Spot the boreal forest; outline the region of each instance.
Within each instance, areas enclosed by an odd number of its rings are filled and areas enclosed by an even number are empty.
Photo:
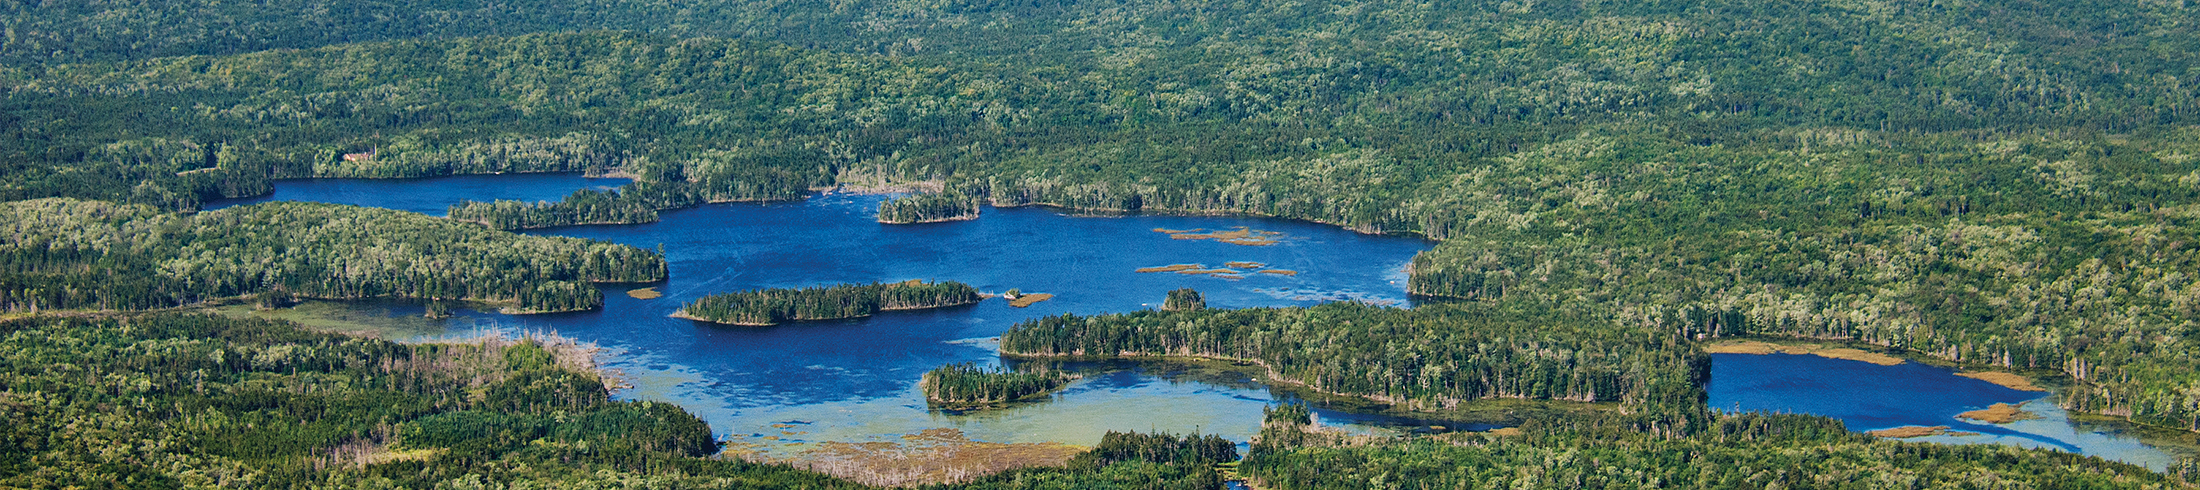
[[[1484,1],[1316,0],[566,1],[60,0],[0,4],[0,422],[0,488],[865,488],[864,484],[796,467],[724,458],[708,424],[677,405],[616,399],[587,348],[552,336],[396,343],[200,312],[215,305],[364,300],[462,302],[524,315],[603,308],[599,285],[665,281],[666,251],[519,231],[577,225],[653,223],[663,212],[718,203],[800,201],[831,187],[918,189],[864,216],[896,224],[978,219],[981,207],[1043,206],[1076,212],[1264,216],[1433,240],[1402,281],[1419,304],[1222,308],[1196,291],[1170,292],[1162,309],[1034,318],[999,336],[1000,354],[1029,363],[1160,358],[1232,364],[1288,389],[1439,415],[1490,403],[1522,406],[1501,430],[1378,438],[1321,429],[1300,405],[1279,405],[1250,442],[1204,435],[1113,432],[1066,463],[972,476],[935,488],[1218,488],[1235,479],[1266,489],[1517,488],[2189,488],[2200,482],[2200,464],[2186,457],[2160,470],[2050,449],[1906,442],[1859,434],[1824,416],[1724,412],[1707,404],[1708,342],[1730,339],[1810,340],[2042,381],[2062,410],[2189,438],[2200,431],[2200,7],[2185,0],[1488,0]],[[222,199],[270,195],[277,180],[553,172],[632,179],[552,201],[466,200],[439,216],[347,205],[273,202],[217,208]],[[702,298],[685,312],[708,322],[759,325],[977,302],[979,291],[957,282],[743,291]],[[941,403],[1035,403],[1070,380],[1061,372],[949,364],[917,388]]]

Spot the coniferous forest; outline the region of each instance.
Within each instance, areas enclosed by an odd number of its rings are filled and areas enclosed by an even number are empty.
[[[1194,356],[1246,363],[1280,383],[1427,411],[1494,399],[1581,402],[1603,408],[1523,422],[1518,432],[1377,440],[1327,433],[1286,416],[1272,422],[1235,471],[1269,489],[1519,487],[2175,487],[2200,473],[2190,461],[2161,472],[2044,450],[1870,440],[1817,416],[1719,414],[1703,406],[1704,340],[1748,336],[1855,342],[1926,359],[2054,377],[2065,409],[2173,430],[2200,431],[2200,9],[2179,1],[1522,1],[712,2],[406,0],[380,2],[162,0],[158,2],[15,2],[0,13],[0,307],[3,311],[0,487],[566,487],[835,488],[855,485],[796,470],[696,458],[716,450],[702,422],[673,406],[607,401],[595,376],[546,343],[400,344],[311,333],[289,324],[142,312],[237,301],[275,307],[299,299],[399,298],[498,305],[515,312],[574,311],[602,305],[595,284],[663,280],[665,258],[635,247],[503,230],[657,221],[659,212],[710,203],[797,200],[825,187],[923,184],[943,191],[889,201],[877,214],[889,224],[965,218],[984,205],[1279,217],[1441,240],[1413,261],[1407,290],[1432,301],[1410,310],[1357,304],[1222,310],[1171,292],[1165,310],[1049,317],[1019,324],[1001,339],[1011,356]],[[206,211],[215,200],[269,194],[277,178],[390,178],[569,171],[634,178],[632,185],[544,202],[460,202],[446,218],[337,205],[269,203]],[[1206,438],[1114,433],[1068,467],[1017,470],[968,482],[978,488],[1216,488],[1222,458]],[[764,324],[976,301],[969,286],[944,283],[756,291],[703,298],[683,312],[711,322]]]
[[[603,298],[592,283],[658,281],[666,276],[666,263],[655,253],[627,246],[567,238],[523,236],[406,212],[311,203],[276,202],[184,215],[164,213],[144,205],[54,198],[0,203],[0,226],[10,230],[0,241],[6,269],[0,271],[0,309],[13,312],[60,310],[133,310],[167,308],[256,295],[329,299],[406,298],[488,302],[521,312],[573,311],[600,307]]]
[[[785,322],[841,319],[863,317],[882,311],[936,308],[974,303],[982,299],[976,289],[966,284],[950,281],[930,283],[913,280],[896,283],[851,284],[791,289],[764,289],[706,296],[683,307],[678,314],[688,318],[717,323],[758,326],[773,325]]]
[[[926,373],[919,383],[929,401],[938,406],[953,409],[982,408],[1030,398],[1059,389],[1073,379],[1069,374],[1051,370],[1023,372],[1002,368],[988,369],[968,363],[942,365]]]
[[[979,216],[981,202],[978,198],[957,192],[942,192],[938,193],[921,193],[882,202],[877,213],[879,222],[891,224],[911,224],[975,219]]]

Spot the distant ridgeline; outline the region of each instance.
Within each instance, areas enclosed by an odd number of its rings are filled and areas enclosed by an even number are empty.
[[[658,281],[666,276],[666,263],[655,253],[630,246],[570,238],[526,236],[408,212],[315,203],[273,202],[192,214],[168,214],[146,206],[66,199],[45,199],[0,203],[0,228],[12,230],[0,240],[0,310],[23,312],[51,310],[133,310],[175,307],[256,295],[324,299],[404,298],[498,303],[515,313],[585,310],[601,306],[601,293],[590,283]]]
[[[879,223],[894,224],[928,223],[976,219],[980,214],[981,199],[960,192],[949,191],[934,193],[920,193],[888,200],[880,204],[877,214]]]
[[[958,282],[924,283],[918,279],[904,282],[862,285],[849,284],[795,289],[764,289],[706,296],[684,306],[675,316],[695,320],[734,325],[766,326],[791,321],[827,320],[863,317],[881,311],[935,308],[976,303],[982,299],[974,287]]]
[[[968,409],[992,407],[1015,401],[1033,398],[1061,388],[1069,383],[1076,376],[1050,369],[1043,369],[1032,372],[1017,372],[1006,368],[988,369],[968,363],[959,363],[942,366],[924,374],[919,384],[931,404],[950,409]]]

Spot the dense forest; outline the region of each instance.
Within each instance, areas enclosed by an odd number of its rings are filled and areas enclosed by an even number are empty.
[[[1042,370],[1034,372],[1022,372],[1004,368],[988,369],[969,363],[959,363],[941,366],[925,373],[920,381],[920,386],[930,404],[950,409],[966,409],[990,407],[1014,401],[1028,399],[1060,389],[1074,379],[1070,374],[1054,370]]]
[[[1432,408],[1491,396],[1623,402],[1634,409],[1686,405],[1704,363],[1690,342],[1735,334],[1855,340],[1965,364],[2068,377],[2067,408],[2200,431],[2200,240],[2200,12],[2180,2],[1694,0],[1650,2],[1159,1],[1071,2],[703,2],[411,0],[391,3],[179,0],[135,3],[21,2],[0,6],[0,220],[0,305],[11,311],[151,309],[230,299],[398,297],[507,304],[517,311],[564,311],[600,304],[593,282],[660,280],[663,258],[631,247],[484,230],[655,221],[658,211],[713,202],[803,199],[812,189],[844,184],[938,183],[943,194],[895,205],[895,220],[990,205],[1284,217],[1444,240],[1413,261],[1412,293],[1464,300],[1403,311],[1358,305],[1228,311],[1202,309],[1039,319],[1003,337],[1008,350],[1038,355],[1189,355],[1253,362],[1313,388]],[[1879,443],[1838,435],[1710,437],[1712,421],[1800,430],[1822,422],[1687,415],[1663,434],[1575,429],[1527,436],[1277,449],[1246,464],[1272,488],[1387,487],[1404,474],[1432,483],[1798,485],[1798,471],[1955,485],[1989,477],[2038,486],[2145,485],[2156,480],[2092,460],[2022,450]],[[334,206],[274,203],[198,213],[211,199],[268,194],[275,178],[406,177],[505,172],[578,172],[632,176],[635,184],[545,203],[461,202],[447,219]],[[1024,471],[983,482],[1001,488],[1075,488],[1088,482],[1206,481],[1201,465],[1131,459],[1070,472]],[[747,321],[843,314],[884,299],[854,294],[803,304],[726,302],[709,307]],[[539,418],[487,421],[521,436],[547,430]],[[1678,474],[1692,461],[1735,474]],[[413,487],[442,476],[386,476]]]
[[[891,224],[911,224],[976,219],[980,212],[981,202],[978,198],[958,192],[939,192],[935,193],[920,193],[888,200],[880,204],[877,214],[879,222]]]
[[[705,423],[674,405],[610,400],[589,352],[558,338],[489,339],[445,344],[405,344],[311,332],[286,322],[230,319],[210,315],[168,314],[109,318],[35,318],[0,321],[0,383],[11,388],[0,401],[0,484],[17,488],[149,489],[154,488],[496,488],[533,482],[565,482],[565,486],[648,485],[689,488],[861,488],[813,473],[733,461],[698,459],[719,448]]]
[[[1530,422],[1519,434],[1467,433],[1405,439],[1346,435],[1282,417],[1272,415],[1238,470],[1265,490],[1511,488],[1838,488],[1869,489],[1935,487],[1962,488],[2181,488],[2184,482],[2128,464],[2062,452],[1995,445],[1943,445],[1889,441],[1849,432],[1839,421],[1815,416],[1759,414],[1685,416],[1671,413],[1608,414]],[[1697,419],[1680,431],[1643,431],[1664,419]]]
[[[1061,315],[1022,322],[999,337],[1003,355],[1049,357],[1188,356],[1258,363],[1277,381],[1302,384],[1322,392],[1363,397],[1417,409],[1444,409],[1477,399],[1502,398],[1644,403],[1685,395],[1708,376],[1709,358],[1675,332],[1644,328],[1619,330],[1601,323],[1562,315],[1500,310],[1476,305],[1426,305],[1409,310],[1342,301],[1308,308],[1205,309],[1180,311],[1147,311],[1089,316]]]
[[[118,310],[165,308],[254,295],[276,294],[286,298],[355,299],[387,297],[474,301],[505,305],[513,312],[571,311],[600,307],[602,294],[590,283],[664,280],[667,264],[656,253],[627,246],[569,238],[525,236],[407,212],[325,204],[276,202],[184,215],[162,213],[148,206],[65,199],[0,202],[0,299],[0,309],[24,312],[71,309]]]
[[[864,317],[880,311],[935,308],[975,303],[982,299],[976,289],[966,284],[951,281],[931,283],[912,280],[898,283],[849,284],[791,289],[762,289],[706,296],[684,306],[676,315],[685,318],[724,324],[761,326],[793,321],[825,320]]]

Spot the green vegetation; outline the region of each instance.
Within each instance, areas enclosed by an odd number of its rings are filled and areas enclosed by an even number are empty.
[[[1261,308],[1234,310],[1147,311],[1081,317],[1068,314],[1023,322],[1000,336],[1002,354],[1024,356],[1187,356],[1247,361],[1262,364],[1276,381],[1302,384],[1321,392],[1363,397],[1418,409],[1442,409],[1477,399],[1504,398],[1643,403],[1686,396],[1708,375],[1709,358],[1672,332],[1647,329],[1621,330],[1587,320],[1557,316],[1540,317],[1472,305],[1428,305],[1410,310],[1346,302],[1303,308]]]
[[[191,214],[165,214],[146,206],[66,199],[45,199],[0,203],[0,227],[10,230],[0,241],[0,309],[30,312],[67,309],[130,310],[174,307],[249,296],[261,307],[283,307],[298,298],[353,299],[390,297],[499,303],[519,312],[571,311],[600,307],[603,298],[591,283],[657,281],[667,274],[662,256],[633,247],[578,239],[525,236],[407,212],[324,204],[276,202]]]
[[[980,199],[958,192],[920,193],[888,200],[880,204],[877,214],[879,223],[904,224],[940,222],[975,219],[979,216],[981,203]]]
[[[925,283],[914,280],[900,283],[859,285],[850,284],[794,289],[763,289],[706,296],[684,306],[676,316],[714,323],[761,326],[793,321],[827,320],[863,317],[879,311],[935,308],[975,303],[982,299],[974,287],[958,282]]]
[[[1183,310],[1195,310],[1204,309],[1206,305],[1202,296],[1199,292],[1191,288],[1180,288],[1167,293],[1162,309],[1174,311]]]
[[[1071,459],[1065,468],[1037,468],[1012,471],[949,487],[972,490],[1016,489],[1031,490],[1114,488],[1150,490],[1213,490],[1223,488],[1223,479],[1213,466],[1239,459],[1235,444],[1216,436],[1155,434],[1109,431],[1094,448]]]
[[[688,488],[858,488],[812,473],[732,461],[697,459],[718,449],[705,423],[672,405],[610,401],[586,349],[558,339],[489,339],[453,344],[403,344],[309,332],[287,322],[179,314],[104,318],[32,318],[0,322],[0,384],[10,387],[0,404],[0,486],[15,488],[296,488],[308,484],[348,488],[462,488],[558,481],[569,485],[652,485]]]
[[[1752,414],[1698,417],[1689,424],[1664,425],[1658,415],[1636,414],[1535,421],[1517,436],[1465,433],[1403,440],[1342,435],[1271,417],[1239,471],[1264,489],[1291,490],[1354,488],[1436,489],[1441,488],[1901,488],[1928,482],[1932,485],[2028,488],[2178,488],[2182,482],[2135,466],[2062,452],[1995,445],[1940,445],[1888,441],[1848,432],[1839,421],[1813,416]]]
[[[919,384],[931,404],[953,409],[983,408],[1035,397],[1060,389],[1074,379],[1072,375],[1052,370],[1043,370],[1036,372],[1017,372],[1005,368],[989,369],[966,363],[945,365],[925,373]]]
[[[1105,210],[1281,216],[1445,240],[1414,260],[1411,292],[1466,301],[1407,312],[1352,305],[1233,312],[1175,311],[1041,319],[1003,339],[1026,353],[1191,355],[1249,360],[1319,389],[1432,407],[1495,396],[1683,405],[1703,363],[1689,341],[1741,334],[1855,340],[1949,360],[2070,377],[2067,408],[2200,431],[2200,250],[2200,80],[2200,23],[2182,2],[2007,1],[1351,2],[697,2],[424,0],[335,6],[303,0],[156,3],[19,3],[0,7],[0,201],[9,201],[0,258],[0,304],[13,311],[161,308],[238,297],[272,308],[303,298],[395,297],[500,302],[533,312],[589,308],[601,301],[589,282],[661,279],[662,258],[616,245],[524,237],[396,212],[275,204],[189,215],[211,199],[269,193],[271,179],[571,171],[635,176],[617,192],[581,191],[557,203],[460,203],[450,216],[502,229],[654,221],[661,210],[722,201],[799,199],[813,188],[851,182],[934,182],[972,199],[894,205],[919,218],[981,202]],[[1828,474],[1951,482],[1988,474],[2045,486],[2127,483],[2122,473],[2016,450],[1765,437],[1722,445],[1689,430],[1655,437],[1600,432],[1518,441],[1306,449],[1307,458],[1426,461],[1480,458],[1549,471],[1521,473],[1476,463],[1420,476],[1435,482],[1571,475],[1624,487],[1630,481],[1548,468],[1581,455],[1616,472],[1723,486],[1767,486],[1804,465]],[[788,301],[707,305],[744,322],[847,314],[871,299],[789,293]],[[1166,462],[1118,462],[1090,478],[1154,478],[1197,473]],[[1769,473],[1759,481],[1673,474],[1693,459]],[[1272,479],[1277,488],[1366,482],[1383,474],[1334,472]],[[1071,473],[1032,471],[1018,488],[1068,487]],[[1975,464],[1997,458],[2039,470],[2029,477]],[[1819,449],[1841,456],[1822,463],[1788,456]]]

